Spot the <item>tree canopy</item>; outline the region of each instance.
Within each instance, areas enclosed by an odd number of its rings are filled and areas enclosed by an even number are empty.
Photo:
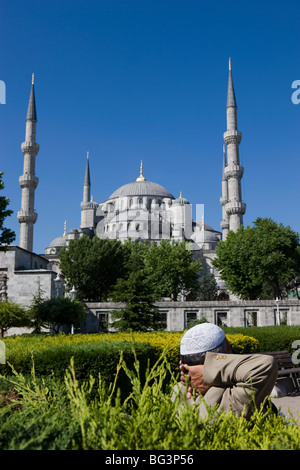
[[[91,239],[86,235],[77,240],[71,240],[68,247],[62,249],[59,254],[61,272],[66,278],[69,288],[75,287],[78,300],[95,301],[102,301],[106,300],[110,291],[118,278],[124,274],[124,266],[126,251],[119,240],[115,240],[101,239],[97,237]]]
[[[210,275],[205,275],[201,276],[199,283],[199,288],[196,301],[197,300],[204,301],[214,301],[218,299],[218,288],[216,280],[213,274],[208,274]]]
[[[156,298],[165,297],[170,297],[174,300],[178,300],[179,293],[189,294],[190,298],[196,295],[199,285],[198,273],[203,268],[199,262],[192,259],[192,251],[187,248],[185,242],[170,242],[166,240],[161,241],[160,245],[144,243],[140,241],[134,241],[128,240],[123,244],[118,240],[101,239],[97,237],[91,238],[84,236],[77,240],[72,240],[68,246],[60,251],[60,268],[67,281],[69,288],[75,287],[78,299],[88,301],[104,301],[109,299],[118,281],[118,291],[122,284],[121,280],[128,281],[133,270],[137,271],[142,269],[145,280],[151,287],[153,294]],[[137,257],[137,252],[142,264],[138,268],[130,258]]]
[[[300,258],[299,235],[288,226],[284,227],[282,224],[278,224],[269,218],[257,218],[253,227],[240,227],[236,232],[230,231],[226,240],[219,243],[216,253],[217,257],[212,263],[218,270],[222,279],[226,282],[231,291],[243,299],[262,299],[281,298],[287,295],[288,291],[300,285]]]
[[[154,284],[149,281],[145,268],[145,254],[149,248],[141,242],[133,242],[130,246],[130,255],[126,263],[126,268],[127,274],[125,278],[119,278],[112,292],[112,299],[117,302],[125,302],[124,308],[115,310],[112,314],[112,326],[117,329],[123,331],[147,331],[151,329],[155,330],[162,327],[161,318],[158,308],[154,306],[154,302],[158,299],[159,296],[155,288]]]
[[[180,293],[187,295],[191,298],[195,297],[199,289],[199,273],[203,268],[199,261],[193,261],[192,254],[192,250],[187,248],[186,242],[182,241],[173,241],[172,243],[163,239],[159,245],[152,243],[145,255],[145,269],[148,277],[148,281],[154,286],[159,297],[170,297],[176,302]]]
[[[7,207],[9,203],[9,199],[4,196],[0,196],[0,251],[5,251],[6,249],[6,245],[10,244],[11,243],[15,240],[15,232],[14,232],[9,229],[4,227],[4,221],[6,217],[10,216],[13,212],[12,210],[7,209]],[[0,172],[0,190],[4,189],[4,184],[2,180],[3,172]]]
[[[77,300],[72,300],[66,297],[54,298],[36,302],[34,307],[31,311],[32,318],[40,327],[43,326],[53,329],[57,333],[60,327],[65,326],[71,327],[72,325],[75,327],[79,327],[81,322],[83,321],[86,316],[87,312],[83,304]]]
[[[0,302],[0,337],[3,337],[5,332],[10,328],[15,327],[31,327],[31,321],[30,316],[27,310],[23,307],[8,300]]]

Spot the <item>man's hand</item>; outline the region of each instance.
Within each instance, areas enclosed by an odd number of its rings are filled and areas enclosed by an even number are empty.
[[[211,387],[204,382],[203,373],[204,365],[197,365],[191,366],[184,364],[180,363],[181,379],[181,383],[186,386],[186,376],[188,379],[189,383],[187,391],[187,399],[191,398],[193,394],[193,388],[197,397],[199,394],[204,395],[207,391]]]

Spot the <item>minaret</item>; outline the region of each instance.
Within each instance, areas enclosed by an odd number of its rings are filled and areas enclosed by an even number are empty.
[[[20,224],[20,236],[19,245],[20,247],[32,252],[33,248],[33,226],[37,219],[37,214],[34,209],[34,204],[35,190],[38,184],[38,179],[35,175],[35,158],[39,150],[39,146],[36,142],[36,124],[37,120],[35,100],[34,81],[34,73],[32,76],[32,83],[26,119],[26,127],[25,142],[22,143],[21,147],[24,157],[23,175],[19,179],[19,183],[22,189],[21,209],[17,214],[17,218]]]
[[[224,140],[227,147],[227,165],[224,169],[224,175],[227,180],[228,192],[228,201],[225,206],[225,210],[227,214],[229,225],[229,230],[236,231],[243,223],[243,214],[245,213],[246,205],[242,202],[241,187],[241,180],[244,170],[239,161],[239,146],[241,139],[241,133],[237,129],[237,108],[231,69],[231,61],[229,58],[229,74],[227,100],[227,130],[224,134]]]
[[[220,202],[222,206],[222,220],[220,225],[221,225],[223,236],[223,240],[225,240],[227,236],[229,229],[229,224],[228,215],[226,211],[226,205],[228,202],[228,182],[225,176],[226,160],[225,145],[223,145],[223,160],[222,181],[222,197],[220,198]]]
[[[89,152],[87,152],[87,157],[83,189],[83,200],[81,204],[81,223],[80,228],[87,228],[93,231],[95,227],[95,220],[96,210],[98,206],[92,199],[90,194],[91,192],[91,181],[90,177],[89,158]]]

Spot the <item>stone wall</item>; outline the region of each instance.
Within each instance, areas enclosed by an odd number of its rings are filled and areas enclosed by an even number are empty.
[[[276,301],[229,301],[207,302],[160,302],[156,303],[166,322],[166,331],[183,331],[191,321],[205,319],[210,322],[223,326],[235,327],[256,326],[266,326],[278,324],[296,325],[300,325],[300,300],[280,300],[277,307]],[[120,303],[108,303],[87,303],[88,313],[87,318],[82,326],[82,332],[89,333],[104,330],[104,323],[109,319],[109,315],[112,310],[123,307]]]
[[[0,252],[0,300],[10,300],[21,305],[27,306],[31,304],[32,300],[38,289],[39,283],[44,297],[51,298],[54,294],[54,284],[53,280],[56,275],[50,268],[49,263],[47,259],[16,246],[8,246],[6,252]]]

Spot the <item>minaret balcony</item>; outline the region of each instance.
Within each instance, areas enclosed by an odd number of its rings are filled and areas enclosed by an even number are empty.
[[[229,230],[229,222],[225,220],[222,220],[220,224],[220,225],[223,231],[224,230]]]
[[[21,210],[17,212],[17,219],[19,222],[20,223],[35,223],[37,219],[38,214],[35,212],[33,212],[25,211],[21,209]]]
[[[224,140],[226,144],[226,145],[235,144],[240,144],[242,136],[241,132],[237,130],[227,130],[223,135]]]
[[[21,144],[21,149],[23,154],[29,154],[33,156],[36,156],[39,151],[39,144],[38,144],[34,142],[26,141]]]
[[[23,188],[29,188],[36,189],[37,186],[39,181],[39,178],[31,175],[27,173],[25,174],[20,176],[19,179],[19,183],[22,189]]]
[[[225,207],[227,214],[244,214],[246,210],[246,204],[242,202],[236,201],[232,201],[234,202],[228,202]]]
[[[81,205],[81,210],[86,210],[93,209],[93,210],[98,208],[98,204],[97,203],[93,201],[88,201],[90,202],[82,202]]]
[[[240,165],[230,165],[226,167],[225,166],[224,171],[225,177],[228,179],[233,178],[237,179],[241,179],[243,175],[244,171],[244,168]]]
[[[220,202],[222,206],[226,205],[226,204],[228,201],[229,200],[225,197],[221,197],[220,200]]]

